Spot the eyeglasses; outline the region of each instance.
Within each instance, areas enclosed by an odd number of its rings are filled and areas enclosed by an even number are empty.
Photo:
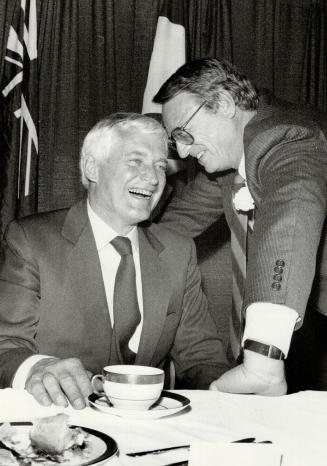
[[[189,132],[185,130],[185,128],[189,123],[192,119],[206,103],[206,101],[205,101],[201,103],[201,104],[182,126],[174,128],[171,133],[170,142],[176,143],[180,143],[186,145],[192,145],[194,142],[194,138]]]

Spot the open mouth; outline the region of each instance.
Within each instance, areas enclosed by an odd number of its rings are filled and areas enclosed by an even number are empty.
[[[153,192],[145,189],[133,188],[131,188],[128,190],[130,194],[139,199],[141,199],[150,200],[153,194]]]
[[[197,160],[200,160],[203,155],[204,155],[205,151],[204,150],[202,151],[197,154],[196,155]]]

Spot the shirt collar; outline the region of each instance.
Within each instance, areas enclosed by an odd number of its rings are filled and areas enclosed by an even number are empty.
[[[89,200],[87,200],[87,211],[93,232],[96,244],[97,250],[99,251],[105,247],[109,242],[117,236],[121,236],[98,216],[94,211],[90,205]],[[138,230],[136,226],[125,236],[131,240],[133,246],[137,251],[139,246],[138,239]]]
[[[246,181],[245,163],[245,157],[243,152],[243,154],[239,165],[238,172],[242,178]]]

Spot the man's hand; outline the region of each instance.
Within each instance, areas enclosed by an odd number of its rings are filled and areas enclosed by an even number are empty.
[[[34,396],[37,401],[44,406],[48,406],[53,403],[59,406],[67,407],[69,402],[76,409],[81,409],[85,407],[86,403],[85,399],[92,393],[92,389],[90,381],[91,373],[85,370],[80,360],[76,358],[63,359],[51,358],[45,358],[35,364],[31,369],[25,384],[25,389]]]
[[[245,349],[243,363],[225,373],[217,380],[211,383],[209,389],[225,392],[233,393],[254,394],[270,396],[278,396],[286,394],[287,388],[283,361],[271,359],[251,351]]]

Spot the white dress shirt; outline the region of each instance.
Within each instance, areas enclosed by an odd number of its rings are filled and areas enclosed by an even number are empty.
[[[95,240],[100,262],[109,313],[112,327],[114,323],[113,306],[114,284],[121,256],[109,242],[117,236],[121,236],[105,223],[93,210],[87,201],[87,210]],[[136,353],[138,349],[143,323],[143,301],[138,236],[138,230],[135,226],[127,236],[132,242],[132,252],[135,266],[136,278],[136,289],[139,308],[141,316],[141,320],[129,342],[130,349]],[[51,356],[38,354],[29,357],[21,364],[17,370],[12,383],[12,388],[24,388],[30,370],[33,365],[40,360]]]
[[[249,338],[266,344],[277,346],[287,357],[295,324],[300,317],[296,310],[284,305],[262,302],[257,302],[248,306],[246,313],[245,327],[242,342]],[[238,171],[241,176],[246,180],[245,163],[245,158],[243,154]],[[255,228],[254,224],[250,226]]]
[[[112,326],[114,325],[113,305],[114,285],[117,272],[121,257],[114,247],[110,243],[115,237],[120,235],[105,223],[92,209],[88,202],[88,214],[92,228],[99,256],[104,284],[108,307]],[[142,286],[140,264],[139,250],[138,233],[137,227],[134,227],[126,237],[130,239],[132,244],[132,250],[135,267],[136,277],[136,287],[138,303],[141,316],[141,320],[129,342],[130,349],[136,353],[138,349],[141,332],[143,324],[143,303]]]

